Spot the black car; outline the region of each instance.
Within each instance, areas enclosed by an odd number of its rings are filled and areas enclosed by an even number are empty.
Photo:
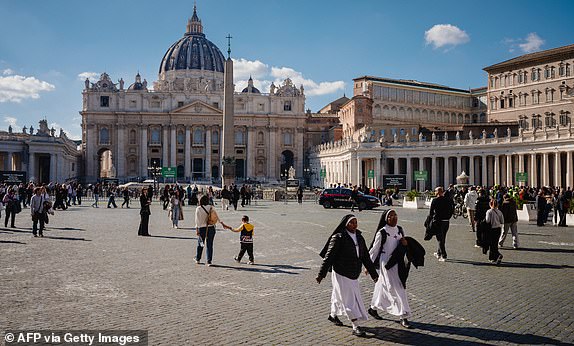
[[[351,193],[351,189],[345,188],[330,188],[323,190],[319,198],[319,204],[326,208],[330,208],[343,207],[348,208],[352,207],[353,202],[350,199]],[[360,209],[371,209],[380,206],[380,202],[379,199],[373,196],[362,194],[364,193],[358,192],[358,205]]]

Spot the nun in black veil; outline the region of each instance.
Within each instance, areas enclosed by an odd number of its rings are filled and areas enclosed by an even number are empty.
[[[368,320],[368,314],[364,306],[358,280],[364,265],[375,283],[378,279],[378,274],[370,257],[366,243],[361,233],[357,228],[358,224],[357,218],[351,214],[347,214],[341,221],[325,245],[320,254],[324,259],[316,279],[319,284],[326,276],[328,271],[332,269],[331,277],[333,288],[331,299],[331,310],[328,320],[339,326],[344,325],[337,316],[344,315],[351,321],[353,328],[353,335],[363,337],[367,335],[360,327],[358,322]]]

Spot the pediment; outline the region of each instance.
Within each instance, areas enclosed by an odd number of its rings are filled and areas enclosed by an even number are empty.
[[[222,115],[223,111],[204,102],[197,100],[189,104],[179,107],[175,109],[170,113],[174,114],[180,114],[211,115]]]

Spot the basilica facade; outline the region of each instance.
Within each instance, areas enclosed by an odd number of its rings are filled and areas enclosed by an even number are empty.
[[[137,73],[134,82],[127,85],[122,78],[116,82],[104,72],[97,81],[86,80],[83,92],[82,127],[83,152],[85,161],[85,180],[89,182],[108,177],[122,180],[150,177],[158,167],[171,167],[176,169],[178,181],[200,180],[218,182],[221,177],[224,89],[224,57],[219,48],[207,39],[203,31],[203,25],[194,7],[193,16],[189,19],[184,35],[167,49],[159,65],[158,79],[151,85]],[[237,179],[251,178],[262,181],[276,181],[286,176],[289,168],[293,166],[298,176],[303,174],[306,121],[304,88],[287,79],[280,85],[271,84],[269,93],[260,92],[250,79],[247,85],[233,96],[235,173]]]

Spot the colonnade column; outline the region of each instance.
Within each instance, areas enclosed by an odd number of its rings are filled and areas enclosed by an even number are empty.
[[[393,159],[394,161],[394,170],[393,174],[399,174],[399,158],[395,158]]]
[[[5,164],[6,170],[10,171],[14,170],[14,153],[12,152],[7,152],[6,155],[6,159]]]
[[[500,176],[499,155],[494,155],[494,174],[493,185],[497,185],[500,184]]]
[[[211,136],[211,128],[206,128],[205,135],[205,168],[204,170],[205,174],[205,178],[206,178],[210,179],[212,175],[212,168],[211,163],[212,159]],[[249,169],[252,163],[253,165],[255,161],[253,157],[251,161],[253,161],[250,165],[249,160],[250,159],[249,150],[249,146],[247,149],[248,161],[247,159],[248,175],[249,173]]]
[[[508,187],[513,185],[513,179],[512,175],[513,171],[512,170],[512,156],[511,154],[507,154],[506,157],[506,186]]]
[[[413,175],[411,161],[412,158],[411,157],[407,157],[406,160],[406,172],[407,178],[406,183],[406,187],[408,191],[412,190],[412,185]]]
[[[565,188],[572,187],[573,185],[573,169],[572,156],[572,152],[567,150],[566,155],[566,184]]]
[[[57,174],[57,157],[56,155],[52,153],[50,156],[50,181],[55,182],[60,182],[56,179],[58,179]]]
[[[444,159],[444,184],[445,186],[449,185],[451,181],[450,176],[450,157],[448,156],[447,155]]]
[[[357,173],[356,179],[352,182],[355,186],[355,183],[358,187],[361,184],[363,175],[362,168],[362,159],[361,157],[357,157],[356,161],[357,163],[357,170],[356,175]]]
[[[296,139],[295,143],[297,144],[296,151],[296,168],[295,166],[297,177],[303,177],[304,153],[303,142],[304,144],[304,134],[305,128],[297,128],[295,133]],[[254,147],[256,142],[253,142]],[[255,133],[252,134],[255,136]]]
[[[470,156],[469,157],[469,184],[471,185],[475,185],[475,181],[477,181],[477,179],[475,179],[475,171],[474,160],[474,156],[472,155]]]
[[[269,142],[270,140],[269,152],[268,175],[270,178],[277,179],[276,168],[277,157],[276,156],[276,127],[270,127],[269,130]]]
[[[432,176],[431,180],[432,188],[433,190],[437,185],[437,174],[438,172],[436,162],[436,157],[432,156],[434,157],[431,157],[431,171]]]
[[[456,175],[461,174],[462,172],[462,157],[460,156],[458,156],[456,157],[457,161],[457,168]],[[445,187],[446,189],[446,186]]]
[[[353,156],[352,154],[350,161],[350,168],[349,166],[350,172],[350,178],[349,183],[352,184],[356,184],[358,180],[358,179],[357,175],[358,171],[357,167],[358,159],[354,157]]]
[[[519,154],[518,157],[518,167],[517,172],[525,172],[524,165],[524,154]]]
[[[549,176],[548,157],[548,153],[543,153],[542,162],[542,180],[541,185],[544,186],[548,186],[549,184]]]
[[[162,143],[162,167],[168,167],[169,165],[168,157],[169,147],[168,130],[168,126],[164,124],[163,128]]]
[[[482,163],[482,168],[481,185],[483,186],[487,186],[487,157],[486,155],[482,155],[481,157]]]
[[[532,187],[537,187],[538,183],[537,180],[537,169],[536,154],[532,153],[534,154],[530,154],[530,170],[529,185]]]
[[[374,172],[375,176],[374,183],[374,188],[378,188],[379,185],[382,180],[381,175],[381,160],[380,156],[374,159],[375,163]]]
[[[35,152],[31,151],[29,151],[28,156],[29,154],[28,161],[28,171],[29,175],[28,180],[36,182],[36,167],[35,163],[36,157]]]
[[[169,166],[172,167],[176,167],[177,165],[176,158],[177,148],[176,150],[177,145],[176,138],[176,125],[171,123],[170,128],[170,159]]]
[[[86,125],[86,148],[85,167],[86,173],[85,171],[86,176],[95,181],[96,177],[95,170],[97,166],[95,155],[95,147],[96,135],[94,129],[94,125]]]
[[[140,158],[140,176],[145,177],[149,176],[148,175],[148,158],[147,127],[146,127],[142,124],[140,125],[141,131],[141,142],[140,151],[141,149]]]
[[[561,161],[561,154],[562,153],[558,152],[555,155],[555,160],[554,179],[554,185],[557,186],[562,186]]]
[[[190,129],[187,125],[185,128],[185,139],[184,160],[184,174],[186,178],[190,178],[191,176],[191,133]]]

